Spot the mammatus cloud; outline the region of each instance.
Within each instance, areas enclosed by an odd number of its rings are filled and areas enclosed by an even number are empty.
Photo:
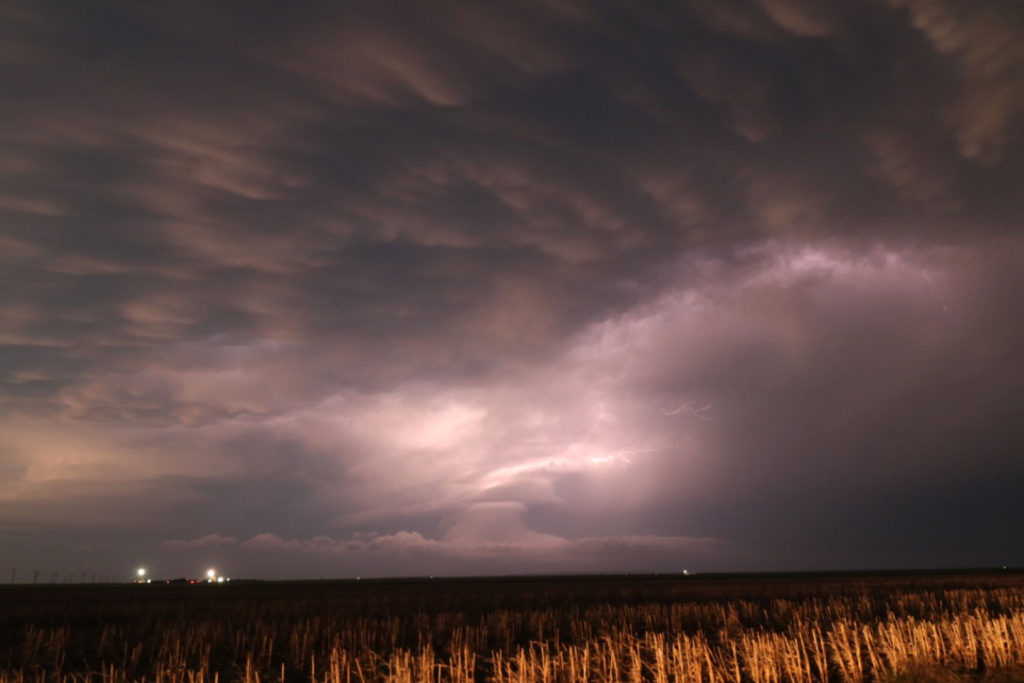
[[[371,6],[233,10],[197,3],[166,9],[115,4],[97,11],[13,5],[3,11],[0,68],[12,84],[0,140],[0,524],[17,535],[0,559],[58,563],[69,535],[98,548],[111,528],[128,540],[102,564],[153,552],[184,573],[191,554],[228,556],[288,577],[302,569],[289,558],[317,555],[316,574],[351,556],[360,574],[418,573],[409,551],[426,555],[439,571],[512,571],[662,567],[690,557],[717,568],[1007,563],[1020,535],[1003,520],[1016,518],[1022,330],[1012,301],[1021,283],[1021,75],[1024,19],[1016,2],[813,3],[795,0],[717,1],[596,7],[565,2],[496,7],[450,2],[386,13]]]

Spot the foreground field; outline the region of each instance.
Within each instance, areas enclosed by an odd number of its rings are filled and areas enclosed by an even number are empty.
[[[1024,574],[997,573],[964,575],[828,576],[733,578],[675,577],[612,577],[550,579],[139,586],[44,586],[0,588],[0,683],[42,682],[301,681],[332,683],[359,681],[500,681],[505,682],[724,681],[1024,680]]]

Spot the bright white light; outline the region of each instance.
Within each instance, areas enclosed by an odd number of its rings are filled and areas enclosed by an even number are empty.
[[[136,570],[137,576],[141,578],[145,576],[146,572],[145,568],[140,567]]]
[[[225,577],[221,576],[218,576],[216,580],[218,583],[222,583],[225,581]]]
[[[208,579],[213,580],[216,576],[216,570],[211,568],[206,571],[206,575]]]

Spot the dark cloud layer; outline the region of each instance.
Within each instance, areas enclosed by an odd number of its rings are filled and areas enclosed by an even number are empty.
[[[205,562],[265,576],[1022,564],[1021,382],[1024,147],[1024,14],[1016,2],[750,0],[594,4],[560,0],[529,3],[322,4],[299,8],[271,4],[8,3],[0,12],[0,381],[0,562],[115,575],[142,561],[161,574],[193,573]]]

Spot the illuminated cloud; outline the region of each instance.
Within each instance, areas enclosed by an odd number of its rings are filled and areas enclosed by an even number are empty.
[[[174,540],[163,542],[164,547],[174,550],[201,548],[211,548],[226,545],[232,545],[237,543],[237,539],[230,537],[226,537],[215,534],[209,534],[200,538],[188,541]]]
[[[355,571],[367,563],[395,563],[416,568],[424,573],[438,569],[464,575],[525,562],[554,571],[579,571],[595,565],[615,570],[633,570],[652,567],[680,571],[686,568],[681,562],[702,559],[720,545],[712,539],[652,536],[596,537],[571,540],[552,535],[509,538],[504,534],[471,540],[464,538],[429,539],[416,532],[399,531],[388,535],[365,534],[347,539],[319,536],[303,540],[282,538],[265,532],[241,541],[212,535],[192,541],[165,541],[163,547],[177,553],[216,548],[221,558],[230,557],[229,562],[250,563],[255,559],[264,564],[299,562],[331,567],[342,575]],[[493,506],[486,515],[493,518]]]
[[[1,11],[0,68],[12,83],[0,131],[0,523],[10,536],[0,555],[11,566],[60,564],[74,552],[87,564],[137,563],[141,547],[183,576],[222,552],[245,575],[421,574],[421,559],[439,573],[690,568],[739,568],[1011,563],[1019,554],[1020,447],[1019,402],[1024,328],[1013,304],[1022,284],[1021,11],[1013,2],[896,1],[866,5],[779,0],[726,3],[692,0],[607,7],[567,2],[496,6],[451,1],[387,12],[371,5],[232,10],[210,4],[37,9],[18,3]]]

